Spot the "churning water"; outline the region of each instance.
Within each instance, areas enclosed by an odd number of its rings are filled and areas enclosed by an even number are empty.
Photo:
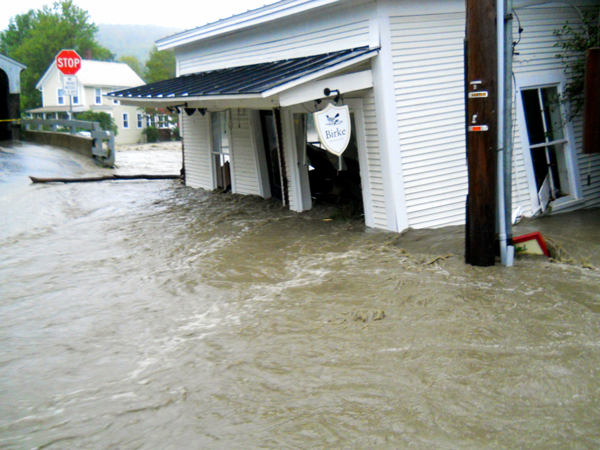
[[[463,227],[410,231],[402,235],[366,230],[359,221],[323,221],[333,214],[327,207],[296,215],[272,201],[191,189],[174,180],[32,185],[26,175],[46,176],[106,173],[81,157],[54,148],[2,143],[0,155],[0,449],[431,449],[598,448],[600,444],[600,273],[600,213],[596,210],[529,221],[517,228],[517,234],[539,229],[562,251],[553,262],[544,257],[518,256],[514,267],[476,268],[463,264]],[[119,172],[179,173],[180,152],[152,148],[118,153]]]

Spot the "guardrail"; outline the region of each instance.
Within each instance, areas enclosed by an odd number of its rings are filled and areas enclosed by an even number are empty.
[[[99,122],[92,122],[76,120],[46,119],[21,119],[21,123],[27,131],[43,131],[44,126],[50,127],[53,133],[57,133],[66,134],[63,132],[59,131],[59,127],[69,129],[71,135],[79,137],[88,137],[92,139],[91,155],[99,160],[102,164],[110,167],[114,166],[115,160],[115,143],[113,131],[101,130]],[[78,135],[78,130],[89,130],[91,136]],[[37,130],[31,130],[32,125]]]

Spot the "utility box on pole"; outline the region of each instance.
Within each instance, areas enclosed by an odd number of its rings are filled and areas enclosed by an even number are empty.
[[[468,184],[465,253],[465,261],[469,264],[477,266],[494,266],[496,254],[497,170],[497,43],[496,4],[495,0],[467,0],[466,47],[466,107]]]

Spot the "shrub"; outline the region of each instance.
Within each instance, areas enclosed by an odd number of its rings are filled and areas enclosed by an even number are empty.
[[[118,129],[113,117],[108,114],[104,112],[96,112],[90,110],[79,113],[76,113],[76,119],[78,120],[94,122],[98,122],[102,130],[108,131],[112,131],[115,136],[118,134]]]
[[[152,143],[157,142],[158,140],[158,130],[155,126],[151,126],[144,129],[143,132],[146,136],[147,140],[147,142]]]

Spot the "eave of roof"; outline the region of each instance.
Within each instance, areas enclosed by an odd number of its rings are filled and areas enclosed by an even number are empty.
[[[69,105],[58,105],[54,106],[48,106],[35,108],[25,111],[28,113],[42,113],[65,112],[69,112],[72,108],[73,112],[81,112],[87,109],[85,105],[73,105],[72,107]]]
[[[184,101],[199,101],[224,99],[264,99],[297,85],[359,63],[376,55],[379,50],[366,47],[359,48],[306,57],[205,72],[191,75],[187,75],[142,86],[117,91],[106,94],[111,97],[141,103],[162,103],[166,105]]]
[[[0,54],[0,59],[4,60],[8,63],[12,64],[18,67],[22,70],[26,69],[28,67],[23,64],[9,57],[2,54]]]
[[[165,50],[212,37],[259,25],[274,20],[286,17],[306,11],[341,1],[342,0],[284,0],[239,14],[190,30],[158,40],[156,43],[158,50]]]

